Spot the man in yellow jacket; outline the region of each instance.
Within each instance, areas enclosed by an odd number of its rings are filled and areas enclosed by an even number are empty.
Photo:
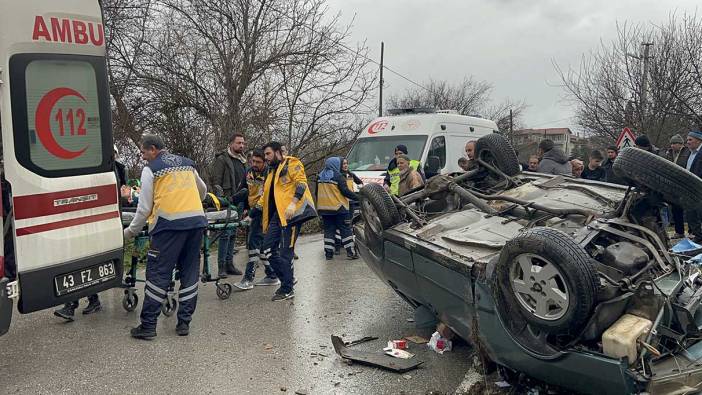
[[[269,165],[269,172],[265,180],[263,193],[256,207],[262,211],[262,222],[265,235],[263,246],[263,253],[268,255],[270,264],[281,282],[281,287],[275,292],[272,301],[280,301],[294,298],[293,283],[293,269],[294,247],[298,234],[300,225],[310,219],[316,217],[316,212],[311,194],[309,190],[303,164],[297,158],[283,155],[282,146],[279,142],[270,142],[264,146],[264,152],[265,158]]]

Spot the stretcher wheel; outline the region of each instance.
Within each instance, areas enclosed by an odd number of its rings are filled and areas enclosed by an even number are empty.
[[[229,284],[224,283],[226,284],[217,284],[217,287],[216,292],[219,299],[224,300],[228,299],[230,296],[232,292],[232,286]]]
[[[162,306],[161,310],[164,316],[168,317],[172,316],[177,309],[177,301],[176,299],[172,297],[168,297]]]
[[[139,301],[138,295],[133,292],[125,292],[125,294],[122,300],[122,305],[124,309],[128,312],[131,312],[135,310],[138,305]]]

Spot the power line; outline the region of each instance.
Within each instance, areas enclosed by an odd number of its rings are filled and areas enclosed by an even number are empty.
[[[349,47],[342,42],[338,40],[335,44],[348,51],[355,54],[376,65],[382,67],[386,70],[407,81],[414,85],[427,91],[428,92],[433,93],[431,89],[411,79],[383,64],[363,54],[356,50],[354,50]],[[276,9],[270,8],[279,15],[287,18],[296,23],[298,23],[292,17],[288,15],[283,13]],[[304,23],[300,25],[307,28],[314,33],[321,35],[325,34],[317,31],[312,27]],[[329,35],[326,36],[330,39]]]

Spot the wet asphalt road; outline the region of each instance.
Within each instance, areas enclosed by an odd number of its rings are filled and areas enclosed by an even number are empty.
[[[469,368],[472,352],[468,345],[459,344],[454,351],[440,356],[423,345],[410,344],[410,351],[426,363],[419,369],[402,375],[360,365],[348,366],[335,354],[330,341],[330,334],[339,334],[347,341],[369,336],[378,336],[379,340],[354,347],[360,350],[381,351],[387,340],[414,334],[430,336],[432,331],[418,331],[407,319],[413,316],[411,309],[373,274],[362,260],[349,262],[343,257],[328,263],[323,258],[321,236],[310,236],[301,238],[297,251],[301,258],[295,266],[298,283],[294,301],[270,302],[274,287],[256,287],[250,291],[234,293],[229,300],[221,301],[216,297],[214,284],[200,285],[198,305],[188,338],[174,335],[176,317],[159,317],[158,337],[152,341],[139,341],[129,337],[128,330],[138,324],[138,312],[126,313],[121,306],[122,290],[112,290],[101,294],[103,312],[89,316],[76,315],[76,322],[66,323],[53,316],[50,310],[21,316],[16,311],[10,332],[0,339],[0,393],[193,393],[342,394],[353,393],[376,394],[424,394],[428,392],[451,393],[459,386]],[[238,267],[243,267],[245,249],[237,255]],[[88,303],[81,300],[81,309]],[[227,280],[233,283],[238,277]]]

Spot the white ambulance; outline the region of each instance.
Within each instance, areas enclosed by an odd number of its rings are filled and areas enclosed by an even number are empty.
[[[7,332],[12,312],[12,300],[16,298],[19,312],[27,313],[58,305],[120,285],[122,280],[123,239],[112,153],[113,149],[105,51],[105,34],[99,0],[13,0],[0,2],[0,125],[2,136],[3,174],[10,188],[11,208],[3,208],[4,237],[0,246],[6,253],[14,251],[17,272],[15,277],[0,259],[0,334]],[[12,257],[3,255],[6,265]]]
[[[471,116],[460,115],[451,110],[411,109],[389,110],[389,116],[376,118],[363,130],[347,156],[349,167],[364,183],[382,183],[389,163],[393,159],[396,146],[405,145],[408,150],[408,155],[411,159],[420,161],[425,175],[444,174],[461,171],[457,161],[465,155],[465,146],[467,142],[498,131],[496,123],[490,120]]]

